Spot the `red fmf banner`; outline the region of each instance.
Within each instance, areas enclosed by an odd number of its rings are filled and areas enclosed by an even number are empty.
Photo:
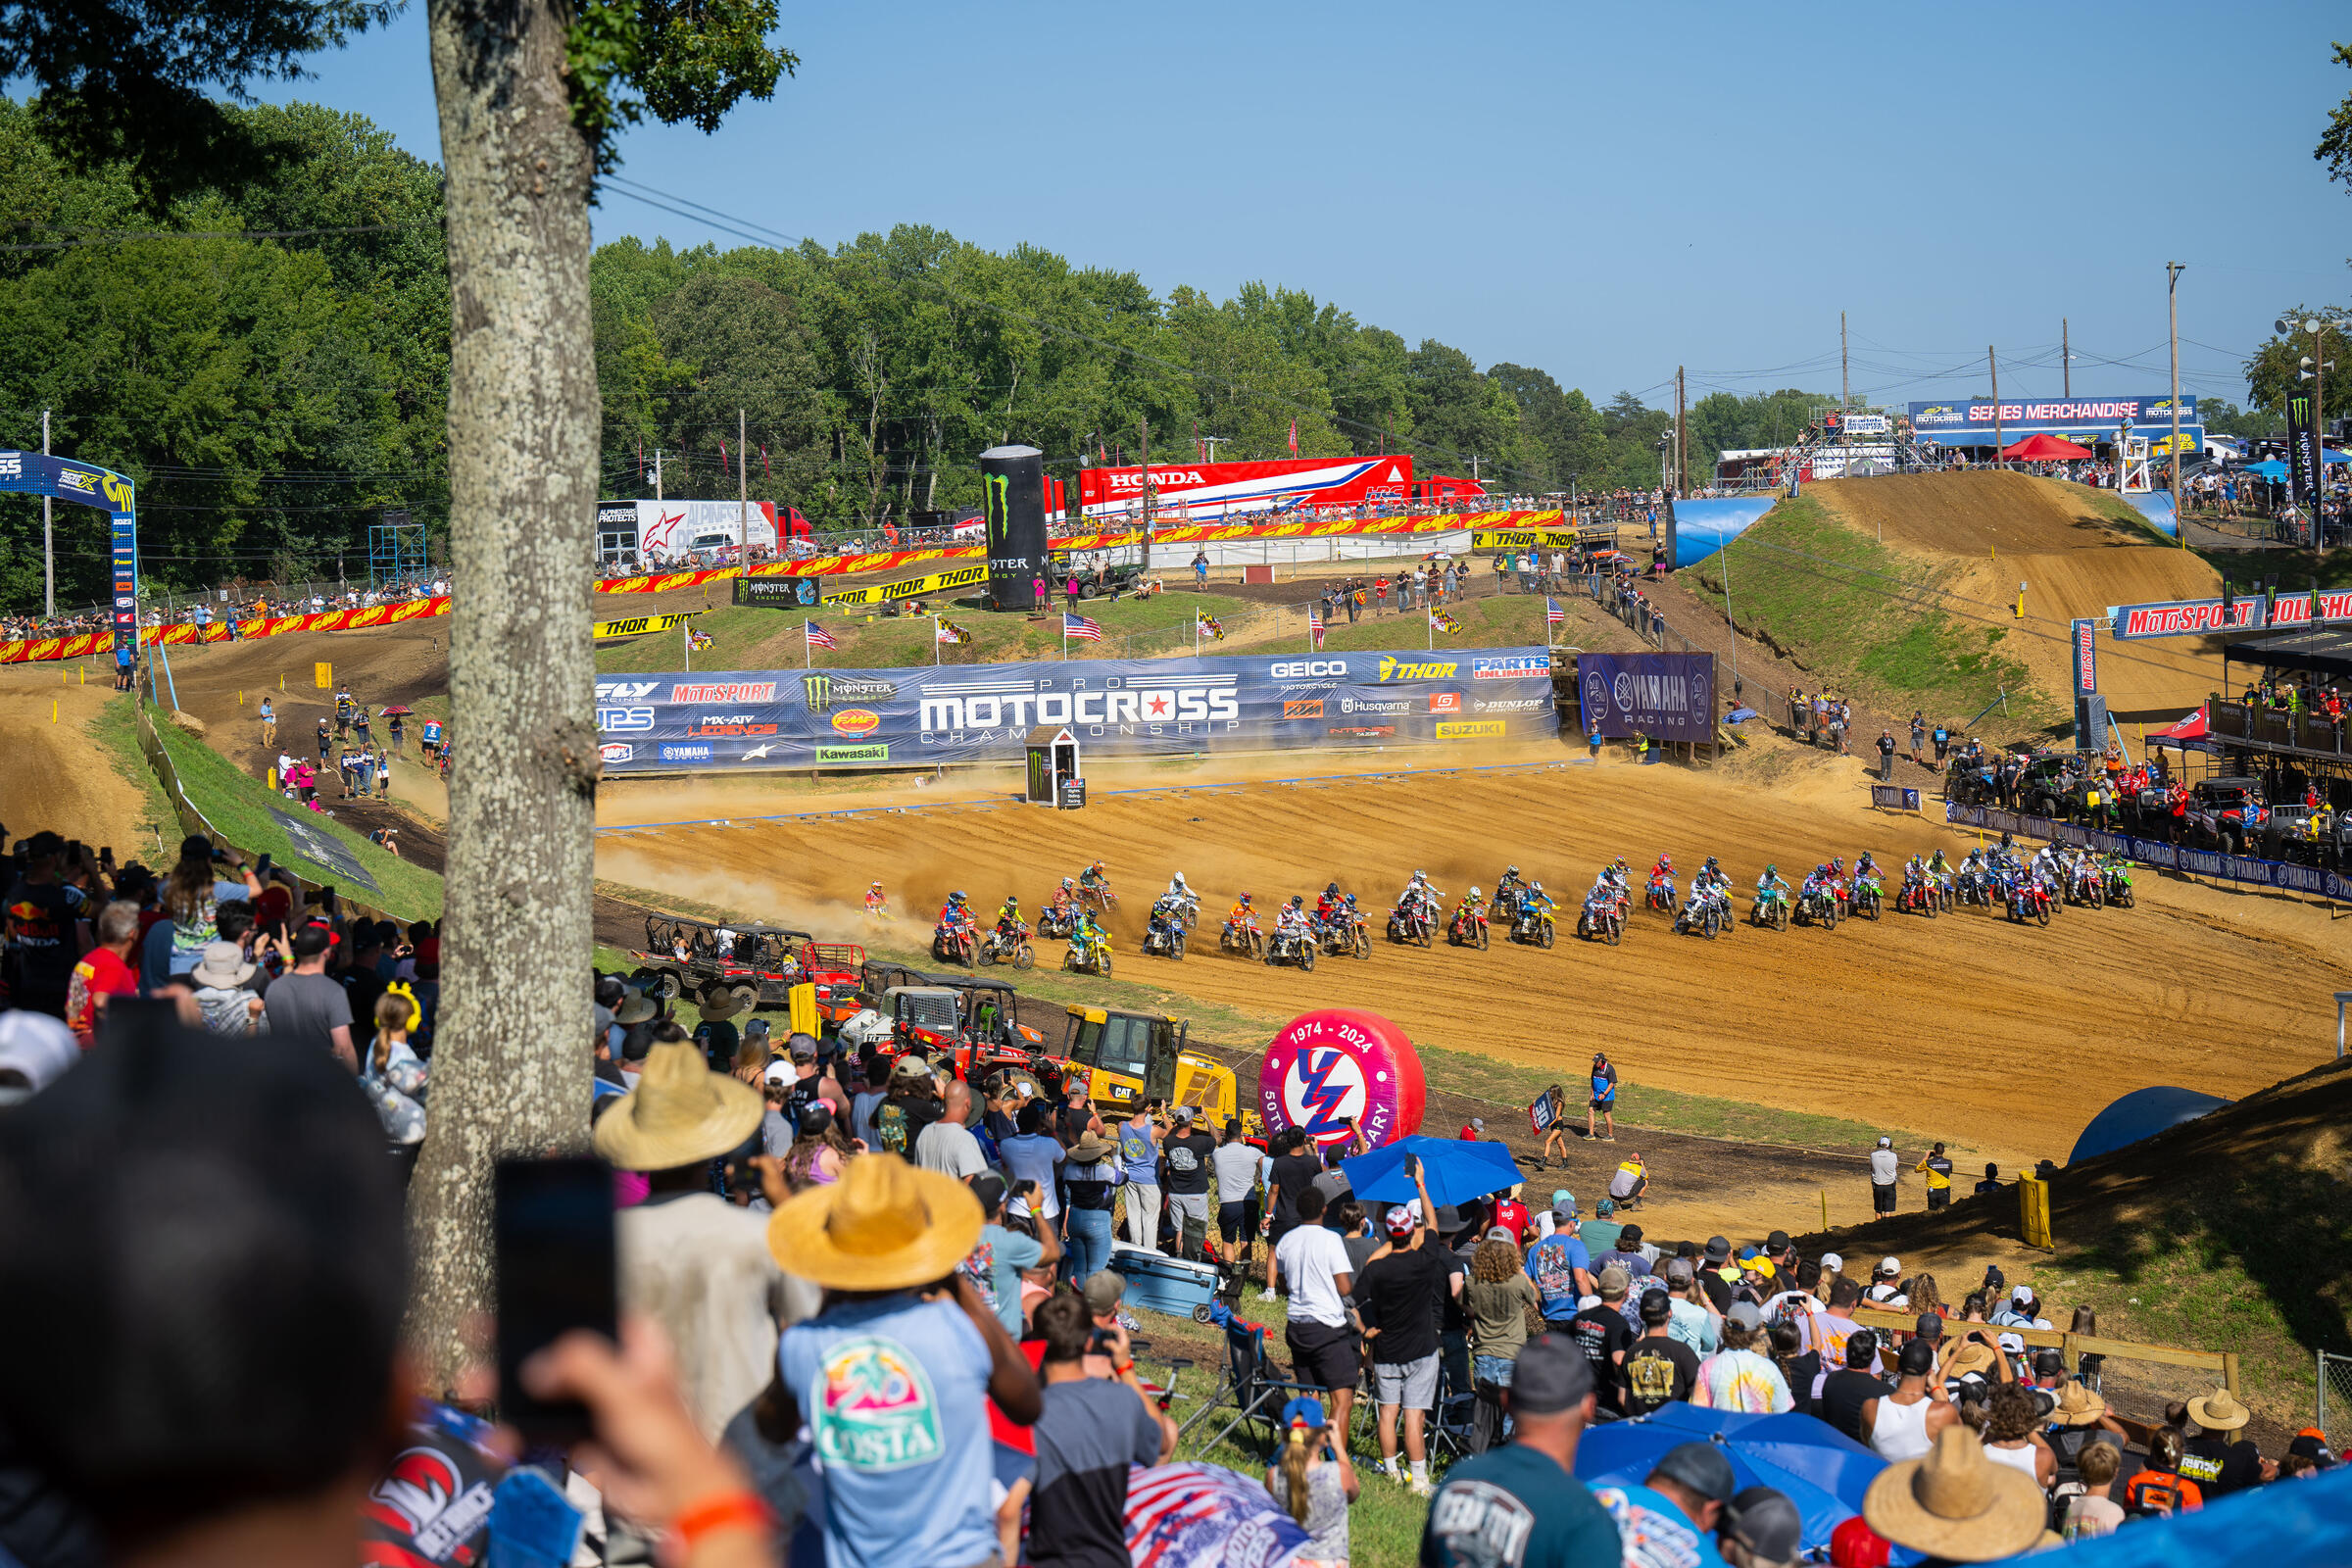
[[[387,605],[237,621],[233,639],[228,622],[217,622],[201,626],[191,623],[140,629],[141,646],[176,646],[257,639],[304,631],[354,630],[447,614],[452,601],[445,596]],[[113,648],[112,631],[67,638],[0,641],[0,663],[54,661],[105,654]]]
[[[2118,606],[2112,624],[2112,636],[2118,640],[2209,634],[2229,630],[2291,629],[2312,624],[2312,595],[2281,590],[2277,594],[2267,620],[2263,617],[2264,602],[2259,596],[2239,596],[2226,609],[2222,599]],[[2352,590],[2324,590],[2318,595],[2322,614],[2328,621],[2352,618]]]

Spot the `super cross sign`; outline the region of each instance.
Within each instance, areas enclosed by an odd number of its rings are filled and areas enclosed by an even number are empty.
[[[115,645],[119,653],[137,648],[137,562],[134,484],[128,477],[90,464],[40,453],[0,451],[0,492],[45,496],[110,513],[112,565],[110,599]]]

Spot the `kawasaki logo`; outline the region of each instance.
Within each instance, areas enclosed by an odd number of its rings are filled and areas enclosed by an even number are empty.
[[[815,761],[820,764],[880,762],[889,760],[889,744],[883,743],[859,746],[820,746],[815,748]]]
[[[1380,662],[1377,680],[1384,683],[1393,681],[1453,678],[1458,667],[1458,662],[1411,662],[1400,661],[1391,656],[1383,656]]]

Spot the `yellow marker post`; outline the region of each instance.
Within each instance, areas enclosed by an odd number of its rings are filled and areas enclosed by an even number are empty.
[[[59,717],[59,710],[60,706],[58,700],[53,699],[52,708],[52,723],[57,722]]]
[[[333,683],[331,662],[314,662],[315,684],[318,689],[332,689]]]

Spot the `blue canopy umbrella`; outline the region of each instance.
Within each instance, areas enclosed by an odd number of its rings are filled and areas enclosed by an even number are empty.
[[[1406,1153],[1418,1155],[1431,1200],[1440,1205],[1456,1204],[1513,1187],[1524,1180],[1506,1146],[1496,1142],[1442,1139],[1413,1134],[1344,1161],[1342,1166],[1358,1200],[1396,1203],[1412,1201],[1417,1196],[1413,1179],[1402,1167]]]
[[[1710,1409],[1673,1401],[1644,1417],[1595,1425],[1585,1430],[1576,1455],[1575,1474],[1590,1487],[1642,1484],[1661,1456],[1671,1448],[1698,1440],[1721,1446],[1740,1487],[1770,1486],[1787,1494],[1799,1511],[1804,1547],[1826,1547],[1837,1525],[1860,1511],[1864,1493],[1887,1461],[1816,1417],[1790,1412],[1768,1415]]]

